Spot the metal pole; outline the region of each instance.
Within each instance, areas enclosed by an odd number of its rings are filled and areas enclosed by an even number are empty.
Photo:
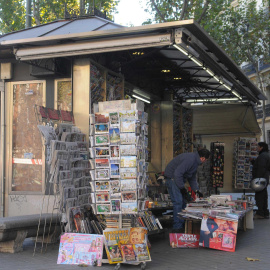
[[[0,85],[1,105],[1,136],[0,155],[0,166],[1,174],[0,178],[1,186],[1,203],[0,201],[1,210],[0,217],[4,217],[5,205],[5,81],[3,80]]]
[[[30,28],[31,26],[31,4],[32,0],[26,0],[26,19],[25,28]]]

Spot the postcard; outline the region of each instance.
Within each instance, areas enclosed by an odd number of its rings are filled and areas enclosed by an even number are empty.
[[[136,111],[134,110],[128,110],[126,111],[120,111],[119,113],[119,117],[121,121],[137,120],[136,119]]]
[[[95,145],[104,145],[109,144],[109,134],[102,134],[98,135],[95,135]]]
[[[119,125],[119,116],[118,112],[111,112],[110,114],[109,112],[109,116],[110,124],[111,126],[118,125]]]
[[[121,191],[130,190],[136,190],[137,188],[137,180],[135,179],[130,179],[126,180],[121,180]]]
[[[110,168],[110,159],[108,158],[96,158],[95,161],[95,167],[96,169],[103,168]]]
[[[137,178],[137,168],[120,168],[120,178],[123,179],[132,179]]]
[[[110,169],[96,169],[95,172],[95,180],[102,180],[109,179],[110,177]]]
[[[110,202],[110,194],[108,193],[96,193],[96,203],[99,203]]]
[[[120,141],[120,132],[118,127],[112,127],[114,128],[110,128],[109,131],[110,143],[112,144],[119,143]]]
[[[136,137],[135,133],[120,133],[120,140],[121,144],[136,144]]]
[[[113,159],[119,159],[120,157],[119,146],[117,145],[111,145],[110,148],[110,158]]]
[[[137,211],[137,202],[129,202],[127,203],[123,203],[121,204],[121,208],[122,214],[127,214],[136,213]]]
[[[138,192],[134,191],[122,191],[121,194],[122,202],[136,202],[137,200],[137,195],[136,193]]]
[[[131,145],[120,145],[120,155],[123,156],[136,156],[137,154],[137,149],[135,144]]]
[[[137,165],[138,169],[138,172],[143,172],[145,168],[145,160],[144,159],[142,160],[138,160]]]
[[[110,155],[110,148],[108,147],[96,147],[95,150],[95,156],[98,157],[109,157]]]
[[[95,134],[97,134],[108,133],[109,131],[109,124],[107,123],[104,123],[100,124],[96,124],[94,125],[95,129]]]
[[[120,164],[118,163],[113,163],[113,161],[110,165],[111,171],[111,178],[120,178]]]
[[[103,112],[105,113],[99,112],[101,113],[95,113],[95,123],[108,123],[109,121],[109,113]]]
[[[95,188],[96,192],[101,191],[110,191],[110,186],[109,181],[95,181]]]
[[[120,213],[121,211],[121,200],[119,199],[112,199],[111,202],[111,212],[114,213]]]
[[[110,183],[111,191],[112,193],[116,193],[120,192],[120,181],[118,180],[111,180]]]
[[[121,168],[127,168],[136,167],[136,164],[137,160],[136,156],[121,156],[120,162]]]
[[[111,212],[111,205],[109,204],[96,204],[97,214],[110,214]]]
[[[136,124],[136,122],[134,121],[121,121],[121,132],[135,132]]]

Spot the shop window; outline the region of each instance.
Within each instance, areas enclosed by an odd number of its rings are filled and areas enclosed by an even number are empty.
[[[55,83],[55,109],[63,110],[68,111],[72,111],[72,84],[71,79],[64,79],[62,80],[56,80]]]
[[[43,156],[41,136],[37,127],[37,122],[35,112],[35,105],[44,106],[44,93],[45,83],[13,83],[13,90],[12,125],[12,184],[11,191],[43,192]]]

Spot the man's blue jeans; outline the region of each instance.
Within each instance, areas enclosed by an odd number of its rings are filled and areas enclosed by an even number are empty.
[[[179,218],[178,215],[178,213],[182,211],[186,206],[186,204],[184,200],[181,192],[179,188],[176,184],[174,180],[170,179],[167,179],[166,181],[166,185],[171,198],[172,204],[173,202],[173,229],[180,229],[184,227],[184,220]]]

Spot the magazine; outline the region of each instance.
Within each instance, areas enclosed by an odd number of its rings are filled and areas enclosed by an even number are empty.
[[[109,131],[110,143],[112,144],[119,143],[120,141],[120,132],[118,127],[112,127],[114,128],[110,128]]]
[[[133,247],[133,245],[129,244],[122,244],[121,246],[122,254],[124,258],[125,261],[127,262],[136,261],[136,257]]]
[[[169,234],[170,240],[170,244],[172,248],[198,248],[199,246],[199,241],[200,235],[194,234],[175,233],[171,233]]]
[[[147,229],[140,227],[133,228],[111,229],[103,230],[105,249],[108,257],[109,263],[130,262],[134,262],[149,261],[151,260],[148,248],[147,247]],[[121,250],[121,256],[119,256],[119,250]],[[119,258],[118,262],[115,258]],[[114,249],[112,252],[112,248]]]
[[[102,266],[103,248],[103,235],[89,234],[66,233],[61,236],[57,264],[68,264],[77,265],[81,264],[88,265],[95,265]]]
[[[143,243],[144,244],[136,244],[132,247],[134,247],[135,254],[137,258],[138,261],[149,261],[151,260],[149,250],[147,244]]]

